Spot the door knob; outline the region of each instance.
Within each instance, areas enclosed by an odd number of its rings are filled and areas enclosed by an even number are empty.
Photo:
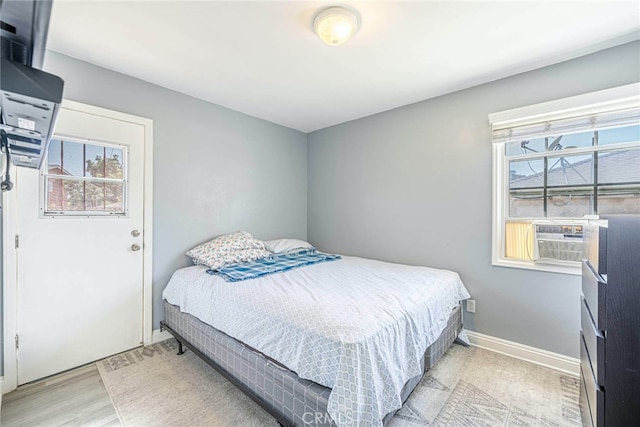
[[[140,231],[136,229],[135,229],[131,231],[131,235],[134,237],[136,237],[140,236]]]
[[[134,251],[139,251],[141,249],[140,245],[136,244],[132,244],[131,246],[131,250]]]

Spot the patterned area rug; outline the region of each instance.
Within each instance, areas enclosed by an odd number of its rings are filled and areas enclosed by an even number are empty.
[[[434,369],[427,373],[404,406],[389,423],[390,427],[440,426],[518,426],[542,426],[573,427],[580,426],[578,378],[499,354],[473,347],[469,348],[453,345]],[[277,425],[274,419],[190,351],[181,356],[176,356],[177,344],[174,339],[117,355],[98,362],[98,368],[124,426],[252,426]]]
[[[493,352],[473,347],[469,348],[454,345],[447,352],[441,361],[425,376],[403,407],[389,424],[390,427],[439,426],[463,426],[467,427],[484,426],[581,426],[579,403],[579,378]]]
[[[132,427],[221,426],[277,426],[275,420],[192,352],[188,351],[180,356],[176,355],[178,344],[172,339],[160,343],[122,353],[97,362],[98,369],[123,426]]]

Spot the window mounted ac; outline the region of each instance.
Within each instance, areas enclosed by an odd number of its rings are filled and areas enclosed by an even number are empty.
[[[545,220],[533,221],[534,241],[534,260],[539,263],[562,264],[576,265],[581,261],[583,250],[583,235],[585,222],[581,221]]]

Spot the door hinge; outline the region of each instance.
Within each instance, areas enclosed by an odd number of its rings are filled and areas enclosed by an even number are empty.
[[[19,247],[19,236],[17,235],[15,235],[15,249],[18,249]]]
[[[19,337],[16,333],[15,338],[15,345],[16,349],[19,349]]]

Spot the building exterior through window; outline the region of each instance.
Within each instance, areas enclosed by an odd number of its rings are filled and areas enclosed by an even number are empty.
[[[579,274],[580,259],[582,255],[582,228],[588,217],[617,214],[640,214],[640,83],[627,86],[490,115],[493,131],[494,171],[494,210],[493,265],[500,265]]]

